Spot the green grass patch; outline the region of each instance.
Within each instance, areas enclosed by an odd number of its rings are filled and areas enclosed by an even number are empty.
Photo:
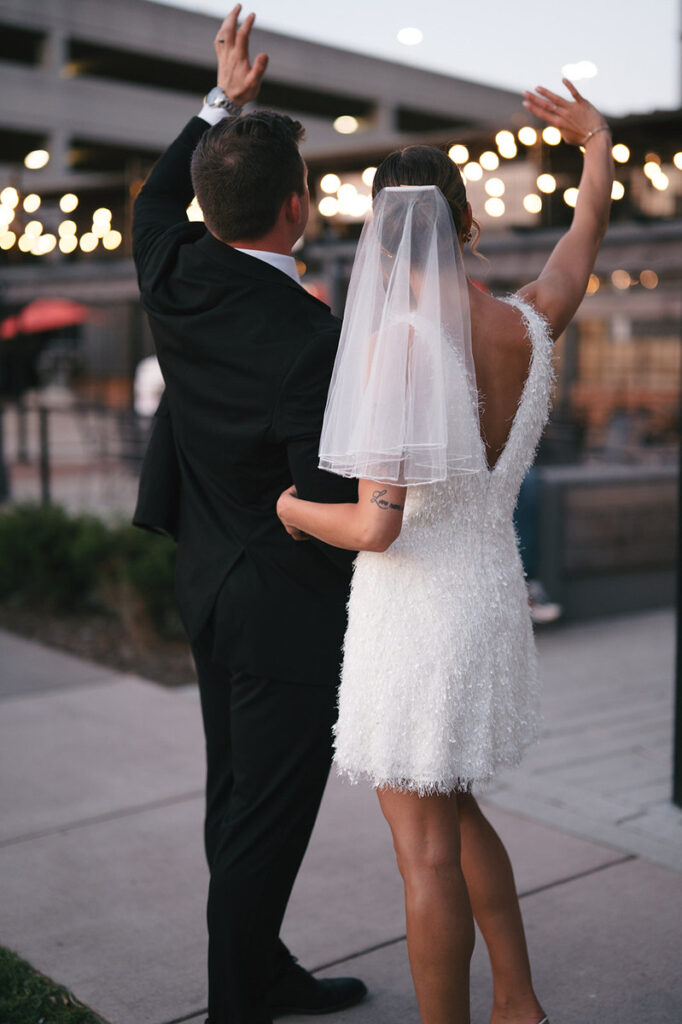
[[[102,1024],[102,1019],[80,1003],[64,988],[38,972],[16,954],[0,946],[0,1021],[4,1024]]]

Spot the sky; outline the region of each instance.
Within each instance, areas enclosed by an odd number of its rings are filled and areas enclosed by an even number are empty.
[[[541,84],[560,92],[562,66],[587,60],[597,67],[597,75],[577,83],[580,90],[609,116],[681,106],[680,27],[682,0],[493,0],[424,0],[420,5],[413,0],[258,0],[243,5],[245,14],[255,9],[259,27],[520,91]],[[215,15],[218,23],[231,7],[230,0],[173,0],[173,5]],[[403,46],[395,36],[404,27],[419,28],[424,40],[415,46]]]

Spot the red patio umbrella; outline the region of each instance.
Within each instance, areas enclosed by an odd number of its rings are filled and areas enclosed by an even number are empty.
[[[0,324],[0,338],[7,340],[20,333],[29,334],[59,329],[96,319],[98,315],[92,308],[68,299],[52,298],[40,298],[31,302],[18,313],[5,319]]]

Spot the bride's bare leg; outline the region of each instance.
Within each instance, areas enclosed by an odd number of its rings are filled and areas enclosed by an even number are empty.
[[[398,864],[405,886],[408,953],[422,1024],[469,1024],[469,971],[474,942],[473,918],[466,885],[460,863],[460,841],[457,798],[441,796],[423,797],[391,790],[379,790],[378,794],[382,810],[391,828]]]
[[[461,861],[473,912],[487,946],[493,974],[494,1003],[490,1024],[537,1024],[544,1016],[544,1012],[533,990],[529,960],[523,924],[511,864],[503,843],[471,795],[458,795],[462,850]]]

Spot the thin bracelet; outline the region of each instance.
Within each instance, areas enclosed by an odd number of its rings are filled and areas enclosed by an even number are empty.
[[[579,145],[584,146],[592,136],[601,131],[610,130],[610,126],[607,124],[602,124],[588,133],[585,138]]]

